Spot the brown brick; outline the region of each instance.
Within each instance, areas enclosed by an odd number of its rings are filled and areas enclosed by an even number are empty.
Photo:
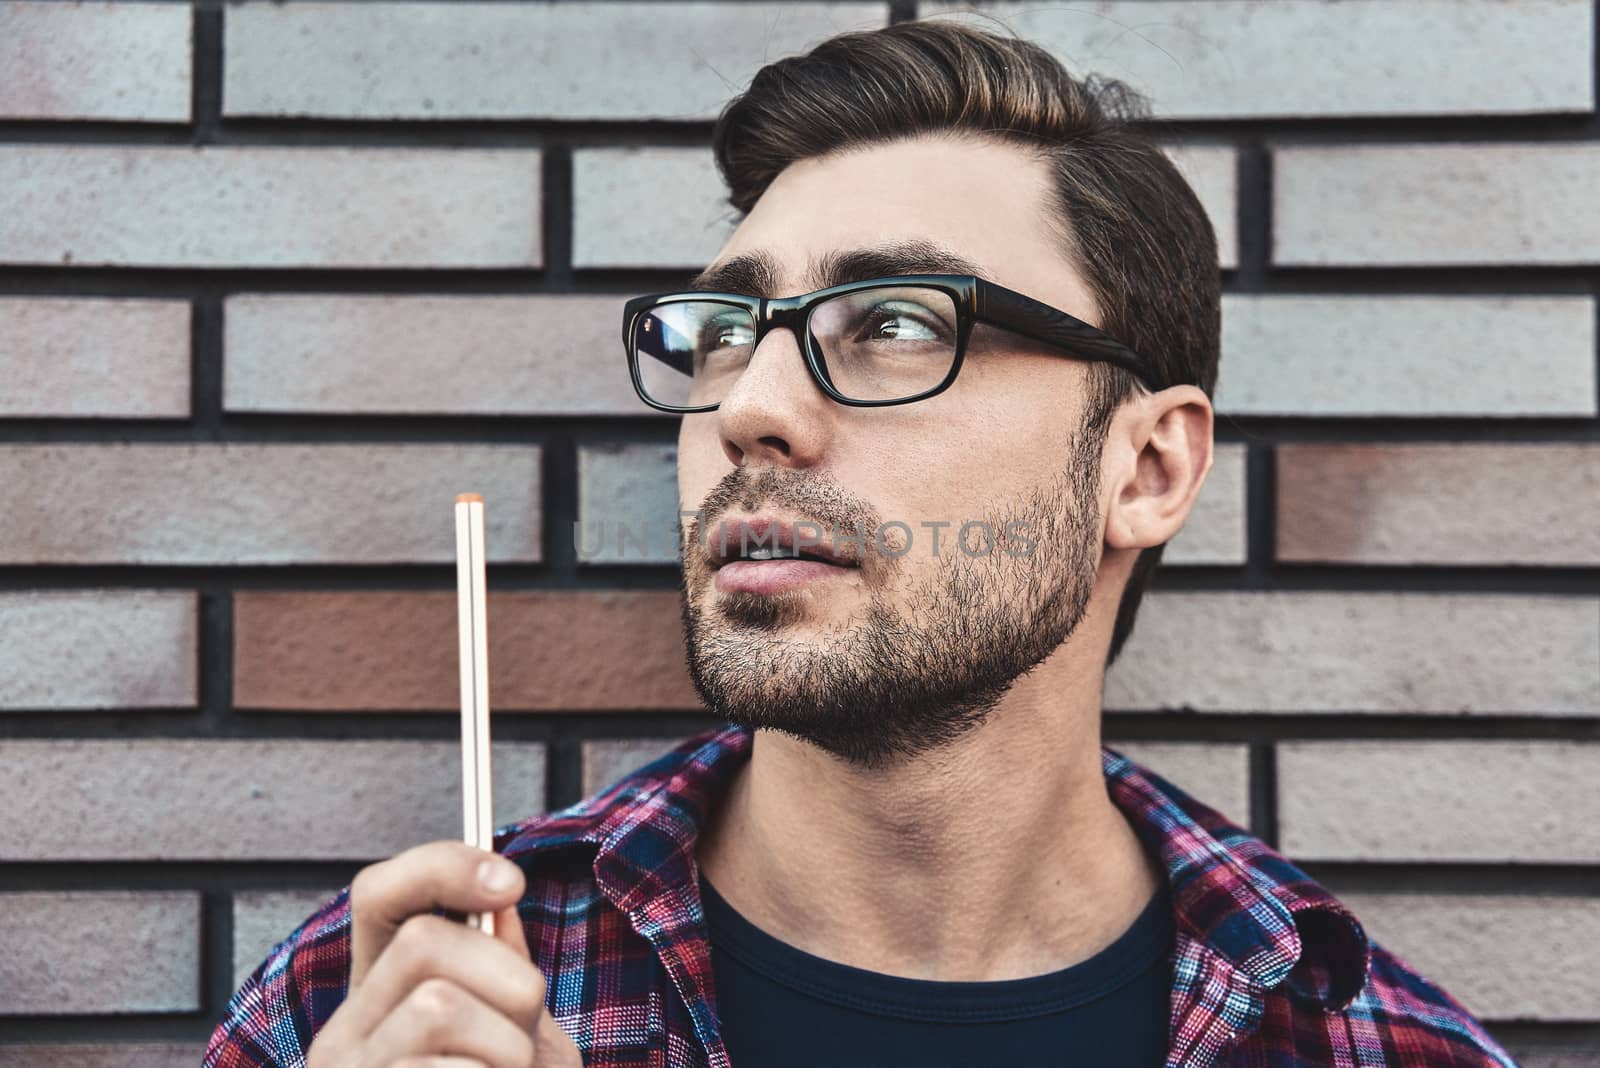
[[[75,564],[102,563],[187,565],[385,563],[455,563],[453,500],[460,491],[482,492],[486,500],[486,543],[489,562],[532,562],[540,560],[540,454],[537,445],[373,444],[138,443],[0,445],[0,485],[6,486],[13,504],[0,511],[0,564]]]
[[[1368,933],[1447,990],[1479,1018],[1554,1021],[1600,1021],[1600,973],[1591,967],[1593,946],[1600,945],[1600,907],[1593,898],[1540,895],[1353,893],[1339,895],[1356,913]]]
[[[1600,863],[1600,745],[1579,742],[1503,740],[1280,742],[1277,753],[1280,841],[1284,853],[1295,859],[1353,861],[1452,861],[1497,863]]]
[[[235,704],[242,708],[290,710],[441,710],[460,709],[456,594],[452,592],[306,593],[239,592],[235,597]],[[491,592],[488,598],[490,705],[497,710],[525,710],[696,709],[700,707],[686,672],[676,592],[538,592]]]
[[[0,1015],[59,1015],[147,1012],[164,1014],[199,1010],[200,897],[193,892],[51,891],[0,894]],[[8,804],[0,804],[9,819],[21,819],[24,814]],[[0,792],[11,793],[12,775],[0,781]],[[77,829],[66,825],[59,832],[69,836]],[[0,743],[2,752],[13,743]]]
[[[0,1068],[192,1068],[204,1058],[205,1043],[190,1045],[145,1043],[124,1045],[50,1044],[0,1045]]]
[[[57,711],[81,709],[193,708],[198,702],[198,630],[196,594],[183,591],[123,590],[34,591],[0,594],[0,709],[47,709]]]
[[[1277,447],[1277,558],[1282,561],[1385,564],[1600,566],[1600,444],[1454,443],[1450,444],[1288,444]]]
[[[191,112],[191,17],[188,5],[135,3],[89,5],[20,2],[0,1],[0,117],[188,122]]]
[[[0,860],[376,860],[435,839],[462,837],[460,745],[453,741],[159,740],[0,740],[0,813]],[[493,747],[494,812],[496,828],[538,814],[544,809],[544,752],[542,744],[500,741]]]
[[[631,384],[621,334],[623,297],[594,295],[526,296],[247,294],[226,300],[224,406],[233,411],[342,413],[578,415],[638,415],[667,417],[640,402]]]
[[[190,307],[187,301],[161,300],[45,297],[0,299],[0,412],[0,416],[61,417],[187,418],[190,413]]]
[[[1600,603],[1593,598],[1546,595],[1386,592],[1157,592],[1147,595],[1127,647],[1106,675],[1105,708],[1120,710],[1189,709],[1212,712],[1505,713],[1531,715],[1592,714],[1600,705]]]
[[[203,146],[48,144],[0,144],[0,189],[6,190],[6,211],[0,215],[0,264],[176,267],[461,268],[524,268],[541,266],[540,154],[537,150],[280,146]]]

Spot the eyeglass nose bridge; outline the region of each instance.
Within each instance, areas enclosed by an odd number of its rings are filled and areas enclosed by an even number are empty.
[[[807,322],[810,307],[815,299],[807,295],[787,298],[761,298],[754,309],[755,327],[752,348],[757,347],[772,329],[790,328],[803,354],[808,351]]]
[[[842,402],[844,398],[832,381],[832,377],[814,349],[809,335],[808,322],[811,310],[821,302],[815,294],[783,298],[759,298],[751,305],[755,326],[751,347],[751,360],[765,337],[775,329],[789,329],[794,337],[805,368],[812,381],[821,388],[823,392]]]

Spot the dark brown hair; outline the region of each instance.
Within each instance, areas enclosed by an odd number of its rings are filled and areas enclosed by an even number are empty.
[[[980,133],[1028,147],[1053,168],[1054,228],[1066,259],[1088,285],[1102,318],[1098,326],[1154,361],[1154,381],[1164,386],[1188,382],[1213,395],[1220,348],[1220,273],[1215,233],[1193,190],[1139,121],[1149,118],[1148,101],[1121,81],[1092,75],[1078,80],[1040,46],[952,20],[927,20],[834,36],[804,55],[783,58],[760,69],[747,90],[724,107],[712,134],[715,158],[736,211],[747,214],[777,175],[792,162],[925,133]],[[1131,374],[1110,364],[1090,362],[1090,402],[1084,428],[1099,454],[1112,413],[1141,386]],[[1164,544],[1142,550],[1122,596],[1106,662],[1113,663],[1130,632],[1144,590],[1163,553]]]

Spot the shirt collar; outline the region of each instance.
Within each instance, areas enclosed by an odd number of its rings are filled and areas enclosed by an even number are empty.
[[[1111,798],[1166,870],[1177,925],[1268,990],[1284,984],[1290,993],[1333,1012],[1345,1008],[1366,984],[1372,948],[1359,921],[1344,904],[1267,844],[1159,776],[1107,746],[1102,748],[1102,765]],[[614,906],[630,914],[651,915],[662,898],[680,899],[695,882],[694,845],[700,828],[751,751],[752,733],[732,725],[698,734],[586,800],[522,826],[502,850],[511,858],[579,844],[594,847],[593,870],[599,887]]]
[[[1161,777],[1107,746],[1102,748],[1102,765],[1111,797],[1149,848],[1155,851],[1167,873],[1177,924],[1268,990],[1285,984],[1290,993],[1332,1012],[1345,1009],[1365,985],[1371,962],[1371,945],[1360,923],[1348,907],[1270,846]]]

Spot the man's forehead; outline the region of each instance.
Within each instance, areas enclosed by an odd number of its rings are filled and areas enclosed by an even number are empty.
[[[929,239],[915,238],[812,253],[800,280],[787,279],[783,259],[769,249],[757,249],[739,253],[716,262],[690,280],[687,289],[726,292],[768,297],[811,291],[876,277],[910,274],[968,274],[994,280],[986,266],[951,247]]]

